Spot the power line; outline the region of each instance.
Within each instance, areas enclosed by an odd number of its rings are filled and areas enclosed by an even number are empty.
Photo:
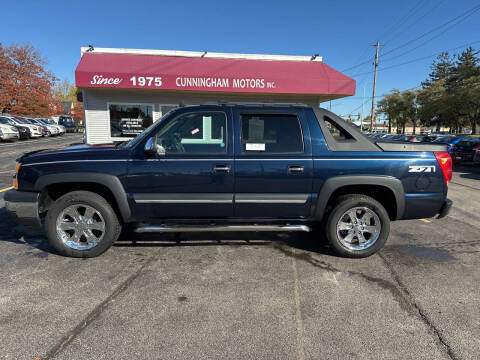
[[[445,2],[445,0],[442,0],[434,4],[434,6],[428,10],[419,17],[412,23],[409,26],[409,30],[411,30],[413,26],[417,24],[428,15],[434,12],[439,6]],[[389,42],[398,37],[401,33],[396,34],[398,35],[392,37],[389,39],[386,40]]]
[[[422,43],[411,49],[398,55],[397,58],[405,55],[412,52],[417,49],[421,47],[431,41],[441,36],[446,32],[455,26],[459,23],[465,20],[466,18],[460,20],[459,21],[443,31],[439,34],[438,34]],[[473,13],[469,15],[469,16],[474,14]]]
[[[382,38],[387,34],[393,30],[396,26],[399,27],[408,19],[411,13],[414,13],[415,10],[418,10],[419,6],[423,2],[428,0],[421,0],[402,17],[398,20],[391,26],[385,31],[384,30],[383,34],[379,37]],[[368,60],[360,63],[351,67],[341,70],[341,72],[343,72],[360,67],[360,66],[371,63],[370,62],[370,60]],[[365,54],[368,51],[368,47],[362,54],[355,62],[358,62]],[[397,28],[395,31],[399,30]]]
[[[407,46],[412,43],[425,37],[441,29],[445,26],[454,23],[453,25],[449,27],[439,34],[431,38],[425,42],[414,48],[406,52],[401,54],[396,57],[397,58],[406,54],[424,45],[434,39],[442,35],[447,31],[465,20],[472,15],[477,11],[480,10],[480,3],[474,7],[470,9],[440,25],[424,33],[419,36],[400,45],[380,55],[382,58],[387,55],[391,53]],[[353,69],[357,68],[363,65],[371,62],[371,60],[367,60],[362,62],[345,69],[341,70],[341,72],[346,72]]]
[[[430,58],[434,56],[438,56],[444,52],[448,52],[454,50],[468,46],[478,43],[480,43],[480,39],[476,41],[464,44],[463,45],[448,49],[439,52],[426,56],[414,59],[401,63],[395,64],[390,66],[384,67],[379,68],[377,71],[382,71],[394,68],[412,63]],[[358,73],[350,76],[352,77],[370,74],[373,73],[373,70],[368,72]]]
[[[350,115],[356,111],[358,111],[362,106],[366,104],[370,101],[371,101],[372,97],[368,97],[365,101],[353,110],[346,114],[349,115]],[[399,91],[402,92],[408,91],[412,90],[417,89],[421,87],[421,85],[417,85],[419,86],[413,87],[405,90]],[[385,94],[381,95],[375,97],[383,97],[389,94]]]
[[[445,26],[450,24],[453,22],[457,21],[453,26],[449,27],[446,31],[450,29],[454,26],[465,20],[470,16],[474,14],[476,11],[480,10],[480,3],[474,7],[453,18],[442,24],[428,31],[417,37],[382,54],[382,57],[387,55],[410,44],[427,36],[432,33],[437,31]]]
[[[416,3],[414,7],[409,10],[402,18],[389,28],[393,30],[396,26],[398,28],[393,31],[392,35],[396,33],[402,26],[406,22],[411,19],[411,13],[413,17],[415,12],[419,10],[423,5],[427,3],[428,0],[421,0]],[[390,41],[392,37],[391,36],[386,38],[387,40],[385,41]],[[383,39],[387,32],[385,32],[382,36]]]

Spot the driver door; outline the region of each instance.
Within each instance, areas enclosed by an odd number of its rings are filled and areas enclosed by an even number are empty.
[[[134,215],[139,214],[141,219],[156,219],[223,218],[233,216],[233,186],[234,182],[232,124],[230,109],[207,111],[203,106],[202,111],[182,110],[176,112],[172,119],[162,126],[156,134],[156,140],[160,149],[166,153],[149,156],[144,154],[130,162],[127,183],[132,205],[135,210]]]

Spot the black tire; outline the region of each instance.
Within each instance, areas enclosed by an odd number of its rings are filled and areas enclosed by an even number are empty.
[[[118,238],[122,230],[122,226],[115,212],[110,204],[101,196],[95,193],[87,191],[73,191],[62,196],[55,201],[48,211],[46,216],[45,223],[46,231],[48,239],[51,245],[59,254],[72,257],[89,258],[98,256],[107,250]],[[103,236],[99,242],[94,247],[87,249],[75,249],[67,245],[58,234],[56,228],[57,219],[64,209],[72,205],[81,205],[79,204],[87,205],[93,208],[100,214],[104,223],[104,231]]]
[[[357,258],[362,258],[370,256],[379,251],[385,244],[388,238],[390,227],[390,219],[388,214],[384,207],[376,200],[368,196],[361,194],[349,194],[337,198],[329,215],[325,224],[325,230],[328,241],[333,250],[336,254],[344,257]],[[367,208],[377,215],[380,221],[381,228],[377,239],[368,247],[364,249],[351,249],[344,245],[337,234],[337,224],[348,210],[356,207],[363,207]]]

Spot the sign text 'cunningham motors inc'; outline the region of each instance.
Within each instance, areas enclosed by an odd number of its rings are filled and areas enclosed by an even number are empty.
[[[236,78],[212,77],[186,77],[180,76],[170,79],[168,86],[165,85],[168,79],[158,76],[131,76],[128,80],[128,87],[141,88],[160,88],[164,87],[169,89],[194,88],[199,89],[203,88],[208,89],[263,89],[267,88],[271,89],[275,89],[275,82],[266,80],[262,78]],[[90,81],[90,85],[103,86],[114,86],[122,84],[124,79],[120,77],[111,77],[95,74]]]

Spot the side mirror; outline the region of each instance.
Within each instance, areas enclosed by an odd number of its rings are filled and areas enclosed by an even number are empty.
[[[146,154],[151,155],[157,154],[157,143],[154,137],[150,138],[149,138],[145,144],[144,151]]]

